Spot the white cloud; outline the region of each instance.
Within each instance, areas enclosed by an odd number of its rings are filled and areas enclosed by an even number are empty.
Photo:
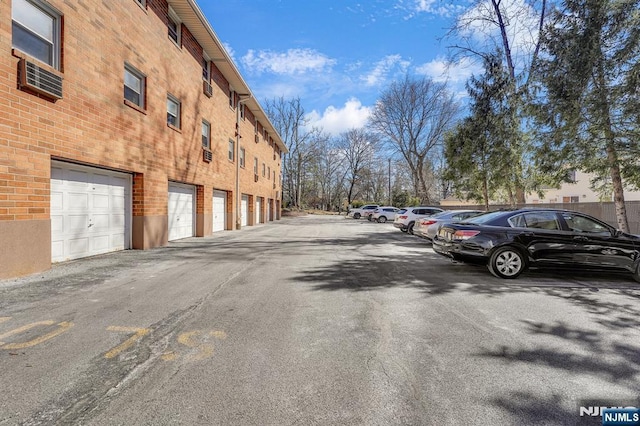
[[[427,76],[438,82],[447,82],[453,85],[464,85],[470,76],[474,74],[477,75],[483,72],[483,68],[478,64],[474,62],[471,58],[462,58],[457,62],[453,63],[441,58],[439,58],[422,65],[416,68],[416,72]]]
[[[389,74],[396,72],[405,73],[410,64],[409,61],[402,60],[401,55],[388,55],[380,61],[376,63],[372,71],[367,74],[360,77],[361,80],[364,81],[367,86],[378,86],[385,83]]]
[[[426,13],[444,17],[452,17],[462,12],[466,8],[462,5],[456,4],[449,2],[444,3],[438,0],[412,0],[411,4],[408,8],[401,6],[397,8],[407,8],[410,13],[404,19],[410,19],[421,13]]]
[[[236,62],[234,55],[235,55],[235,52],[229,43],[223,42],[223,46],[229,56],[232,60],[234,62]]]
[[[363,106],[361,102],[355,98],[351,98],[345,103],[343,107],[339,108],[332,106],[327,107],[321,116],[315,109],[307,115],[309,122],[309,127],[319,127],[329,134],[336,135],[354,128],[361,128],[365,126],[371,113],[372,107]]]
[[[240,59],[248,71],[257,73],[268,72],[284,75],[291,75],[302,74],[309,71],[318,72],[329,70],[335,65],[336,61],[318,52],[311,49],[290,49],[285,52],[275,52],[268,50],[256,51],[250,50]]]

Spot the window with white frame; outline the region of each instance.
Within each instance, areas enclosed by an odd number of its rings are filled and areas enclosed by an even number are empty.
[[[229,106],[233,109],[235,109],[237,100],[236,97],[236,93],[234,90],[230,90],[229,93]]]
[[[228,158],[230,161],[234,161],[235,157],[235,141],[231,139],[229,139],[228,154]]]
[[[244,168],[245,166],[245,149],[241,147],[240,150],[239,155],[240,167]]]
[[[146,79],[144,75],[130,65],[125,64],[124,71],[124,99],[141,108],[145,108],[145,83]]]
[[[61,34],[61,23],[62,15],[47,3],[39,0],[12,0],[12,47],[25,53],[59,70],[60,68]]]
[[[204,149],[210,150],[211,146],[210,139],[210,122],[209,124],[206,120],[202,120],[202,145]]]
[[[203,74],[202,76],[204,81],[209,82],[210,80],[210,61],[205,57],[203,60],[202,64]]]
[[[179,100],[173,96],[169,94],[167,97],[167,124],[176,128],[180,129],[180,113],[181,105]]]
[[[141,7],[146,8],[146,0],[133,0],[137,3],[141,6]]]
[[[176,13],[175,13],[171,7],[169,7],[168,20],[167,24],[168,28],[168,35],[171,40],[179,46],[181,45],[180,34],[180,20]]]

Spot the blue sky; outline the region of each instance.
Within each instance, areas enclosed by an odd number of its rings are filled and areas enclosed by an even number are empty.
[[[424,75],[437,80],[447,79],[453,92],[461,94],[464,90],[464,82],[473,72],[479,73],[478,66],[466,61],[451,67],[445,67],[448,40],[441,40],[458,16],[468,8],[470,3],[433,0],[279,0],[235,0],[213,1],[200,0],[199,5],[219,38],[225,45],[245,80],[261,103],[268,99],[283,96],[288,99],[298,97],[313,123],[333,134],[364,126],[370,111],[380,93],[389,83],[402,77],[407,73],[420,76]]]

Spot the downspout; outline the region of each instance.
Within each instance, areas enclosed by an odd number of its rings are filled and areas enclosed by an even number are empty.
[[[236,230],[241,230],[241,201],[242,197],[240,191],[240,141],[241,137],[240,132],[240,110],[242,105],[252,98],[251,94],[238,94],[239,99],[236,111],[236,144],[235,148],[236,168],[235,187],[236,209],[236,213],[235,217],[236,221]]]

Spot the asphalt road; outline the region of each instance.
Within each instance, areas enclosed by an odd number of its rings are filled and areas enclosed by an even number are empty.
[[[510,282],[492,277],[485,268],[452,263],[434,253],[424,241],[402,233],[391,226],[333,216],[307,216],[208,237],[183,240],[155,250],[122,252],[56,265],[51,271],[22,279],[0,281],[0,424],[179,425],[556,425],[585,424],[577,408],[589,399],[624,403],[640,396],[640,286],[630,278],[531,271]]]

